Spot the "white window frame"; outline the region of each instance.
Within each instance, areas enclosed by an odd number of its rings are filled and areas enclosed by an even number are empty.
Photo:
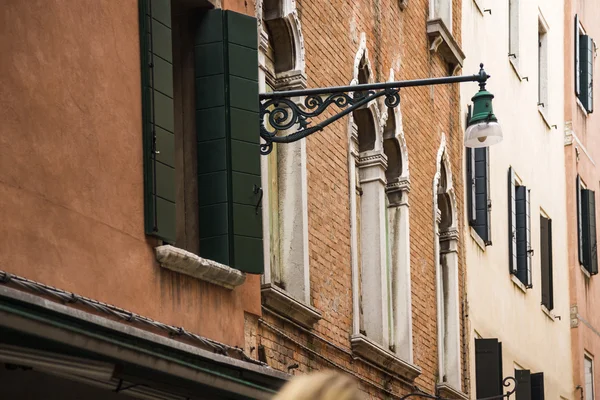
[[[584,396],[584,400],[595,400],[594,386],[595,388],[594,375],[594,360],[593,356],[586,351],[584,354],[584,379],[583,386]],[[591,389],[588,393],[588,383],[586,378],[587,370],[587,361],[589,361],[591,369]]]

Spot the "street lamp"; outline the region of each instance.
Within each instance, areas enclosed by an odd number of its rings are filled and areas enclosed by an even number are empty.
[[[261,137],[263,141],[260,148],[261,154],[266,155],[272,151],[274,143],[291,143],[309,136],[379,97],[385,96],[385,105],[390,108],[400,105],[400,88],[467,82],[479,82],[480,90],[473,98],[473,115],[469,117],[468,127],[465,133],[465,147],[485,147],[498,143],[502,140],[502,131],[492,109],[493,95],[484,88],[489,77],[483,68],[481,63],[479,74],[467,76],[433,78],[369,84],[265,93],[259,95],[260,103]],[[309,120],[322,114],[329,106],[334,104],[341,109],[338,113],[312,126]],[[292,99],[304,96],[304,101],[299,104]],[[291,133],[286,132],[296,126],[297,130]]]

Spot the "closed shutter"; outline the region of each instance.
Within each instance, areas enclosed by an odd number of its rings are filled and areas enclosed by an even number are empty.
[[[516,388],[516,400],[531,400],[531,376],[529,370],[515,370],[515,378],[517,383]]]
[[[583,264],[590,274],[598,274],[598,269],[597,251],[596,228],[595,201],[595,192],[590,190],[585,189],[581,191],[582,213],[582,224],[583,246]]]
[[[516,192],[514,170],[510,167],[508,173],[508,224],[509,224],[508,228],[509,266],[509,271],[513,274],[517,274],[517,269],[518,265],[517,258],[517,239],[516,216]]]
[[[540,216],[540,257],[542,277],[541,276],[542,284],[542,303],[548,310],[552,310],[553,306],[552,301],[552,240],[551,225],[552,221],[544,216]]]
[[[517,276],[521,282],[527,286],[529,282],[529,255],[528,250],[529,246],[528,239],[528,227],[527,196],[528,192],[526,186],[516,186],[515,191],[515,199],[516,211],[515,215],[516,219],[516,232],[517,254]]]
[[[169,243],[174,243],[176,234],[175,202],[174,121],[173,82],[171,24],[170,0],[139,0],[140,20],[140,37],[142,96],[143,145],[145,219],[145,230],[147,234],[155,236]]]
[[[496,339],[475,339],[476,367],[476,398],[483,398],[501,395],[503,390],[502,379],[502,360],[501,343]]]
[[[535,373],[531,375],[531,400],[545,400],[544,381],[544,377],[543,373]]]
[[[579,262],[582,266],[584,264],[583,253],[583,231],[582,214],[581,191],[582,189],[581,184],[581,180],[579,175],[577,175],[576,182],[576,192],[577,214],[577,220],[578,242],[578,254]]]
[[[594,44],[592,38],[587,35],[581,35],[579,38],[579,44],[580,54],[579,58],[580,66],[580,93],[579,98],[585,108],[589,113],[593,113],[593,82]]]
[[[575,93],[579,97],[581,92],[580,87],[581,80],[580,79],[581,70],[580,72],[580,52],[579,29],[579,20],[578,15],[575,15],[574,38],[574,60],[575,82]]]
[[[553,289],[552,266],[552,247],[551,220],[542,216],[540,218],[540,249],[541,271],[542,299],[542,304],[549,310],[553,310]]]
[[[471,148],[466,148],[467,172],[467,197],[469,213],[469,221],[472,226],[476,221],[476,184],[475,169],[476,171],[475,162],[475,151]]]
[[[525,194],[526,216],[526,239],[527,255],[526,260],[527,278],[526,285],[528,288],[532,288],[532,266],[533,252],[531,237],[531,211],[530,190],[526,189]]]
[[[196,121],[198,140],[198,161],[200,244],[200,255],[246,272],[259,274],[263,272],[263,259],[261,205],[262,197],[259,144],[258,60],[256,19],[232,11],[210,10],[200,16],[195,41],[196,105]]]
[[[475,196],[476,219],[474,224],[474,228],[480,237],[487,243],[489,242],[488,231],[488,195],[487,154],[487,148],[475,148],[473,150],[475,161]]]

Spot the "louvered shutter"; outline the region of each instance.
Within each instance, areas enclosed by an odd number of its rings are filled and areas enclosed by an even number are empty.
[[[486,185],[487,207],[486,206],[487,214],[487,224],[486,222],[487,230],[487,240],[486,245],[492,245],[491,222],[491,214],[492,206],[491,199],[490,182],[491,178],[490,171],[490,156],[489,147],[485,147],[486,157],[486,162],[485,166],[486,176]]]
[[[585,189],[581,191],[582,211],[582,224],[583,246],[583,264],[590,274],[598,274],[597,246],[596,229],[595,202],[595,192],[590,190]]]
[[[487,158],[487,148],[476,148],[473,149],[475,165],[475,197],[476,219],[474,223],[474,228],[480,237],[487,243],[489,242],[488,229],[488,191]]]
[[[526,261],[527,277],[526,286],[531,289],[532,286],[532,263],[533,251],[531,237],[531,219],[530,190],[526,189],[525,188],[526,221],[526,242],[527,254]]]
[[[581,184],[581,180],[579,175],[577,175],[576,182],[576,192],[577,214],[577,220],[578,242],[578,254],[579,262],[582,266],[584,264],[583,249],[583,233],[582,210],[582,204],[581,193],[582,189]]]
[[[575,63],[574,67],[575,71],[575,93],[578,97],[581,93],[581,66],[579,62],[579,15],[575,14],[575,30],[574,34],[575,44]]]
[[[214,9],[200,15],[195,38],[196,118],[198,141],[198,167],[200,243],[200,255],[246,272],[259,274],[263,272],[261,188],[259,141],[258,60],[256,19],[239,13]]]
[[[580,53],[579,57],[580,69],[580,91],[579,98],[585,108],[589,113],[593,113],[593,77],[594,55],[594,44],[592,38],[587,35],[581,35],[579,38],[579,47]]]
[[[469,213],[469,222],[473,225],[476,220],[476,188],[475,165],[475,153],[472,148],[466,148],[467,172],[467,197]]]
[[[175,179],[173,78],[170,0],[139,0],[140,20],[140,39],[142,94],[143,146],[145,218],[145,230],[147,234],[155,236],[169,243],[175,243],[176,229]]]
[[[544,377],[543,373],[535,373],[530,375],[531,385],[531,400],[545,400],[544,385]]]
[[[551,220],[544,217],[545,216],[540,216],[540,251],[541,271],[542,303],[547,309],[552,310],[553,308],[553,300],[552,263],[552,247],[551,224]]]
[[[517,276],[522,283],[526,285],[528,284],[528,243],[527,228],[528,224],[527,219],[527,188],[524,186],[516,186],[515,191],[515,199],[516,211],[515,215],[516,221],[516,232],[517,254]]]
[[[516,211],[516,192],[514,171],[511,166],[508,171],[508,228],[509,266],[509,271],[513,274],[517,274],[517,267],[518,265],[517,258]]]
[[[496,396],[502,394],[502,366],[501,343],[496,339],[475,339],[476,365],[476,394],[477,398],[482,398]]]
[[[516,391],[516,400],[531,400],[532,393],[531,386],[531,375],[529,370],[515,370],[515,378],[517,382]]]

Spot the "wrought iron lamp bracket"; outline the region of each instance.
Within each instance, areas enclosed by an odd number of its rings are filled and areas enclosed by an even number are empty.
[[[503,387],[508,387],[514,385],[512,389],[505,394],[496,396],[477,399],[475,400],[500,400],[505,398],[510,400],[510,396],[515,393],[518,383],[514,377],[507,377],[502,381]],[[449,399],[432,395],[418,391],[420,392],[411,393],[403,396],[398,400],[405,400],[411,398],[431,399],[436,400],[451,400]]]
[[[394,108],[400,104],[400,97],[399,92],[400,88],[469,82],[479,82],[480,87],[484,88],[487,81],[490,77],[483,68],[481,63],[479,74],[463,76],[421,79],[371,84],[365,84],[315,89],[310,89],[265,93],[259,94],[260,104],[260,118],[261,122],[260,135],[263,140],[260,149],[261,154],[267,155],[272,151],[274,143],[290,143],[304,138],[314,133],[322,130],[327,126],[378,98],[385,96],[385,107]],[[338,106],[339,111],[320,122],[311,125],[310,119],[320,116],[332,105]],[[294,99],[300,97],[305,99],[298,104]]]

